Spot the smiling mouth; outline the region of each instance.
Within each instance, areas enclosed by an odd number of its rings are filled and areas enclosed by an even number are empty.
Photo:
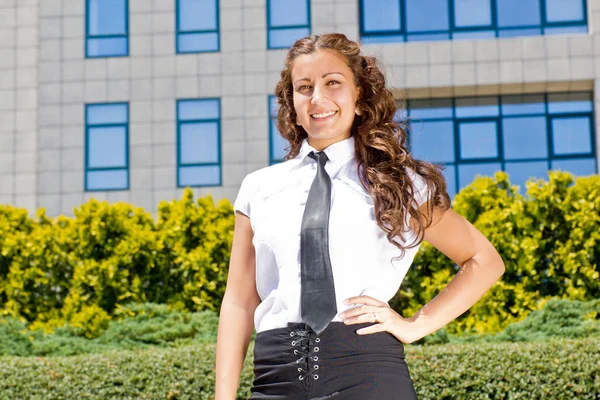
[[[326,119],[338,113],[337,109],[336,111],[331,111],[326,113],[314,114],[310,114],[311,118],[317,120],[321,120]]]

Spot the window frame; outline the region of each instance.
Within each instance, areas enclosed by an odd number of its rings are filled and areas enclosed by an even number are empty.
[[[413,123],[426,124],[431,121],[452,121],[454,128],[454,162],[431,162],[435,164],[454,167],[455,194],[461,190],[459,169],[461,165],[499,162],[502,171],[506,171],[506,163],[523,162],[546,162],[547,170],[551,170],[552,162],[556,161],[586,159],[594,159],[595,174],[599,172],[599,165],[597,156],[595,124],[595,105],[592,92],[578,91],[576,92],[559,92],[567,94],[580,94],[591,95],[591,111],[549,112],[549,96],[558,92],[534,93],[527,93],[522,95],[543,96],[544,106],[544,111],[526,114],[518,114],[514,113],[504,114],[501,106],[503,97],[511,97],[515,95],[475,96],[444,98],[438,100],[450,100],[452,105],[452,117],[434,118],[416,118]],[[504,128],[503,119],[508,118],[521,118],[524,117],[544,117],[546,122],[546,133],[547,157],[533,157],[513,159],[506,159],[504,152]],[[589,153],[555,154],[554,149],[552,119],[577,118],[581,117],[589,118],[590,130],[591,149]],[[491,121],[496,121],[497,157],[462,158],[460,152],[461,146],[459,124],[466,121],[472,122]],[[498,116],[456,117],[456,100],[466,98],[495,98],[499,107]],[[413,122],[411,116],[410,98],[407,102],[407,117],[399,122],[408,124],[407,139],[407,146],[412,154],[412,130]]]
[[[305,0],[307,5],[307,25],[298,25],[276,26],[275,27],[271,26],[270,12],[271,8],[271,0],[267,0],[266,7],[266,32],[267,48],[268,50],[285,49],[289,48],[288,46],[276,47],[272,46],[270,38],[271,31],[283,30],[290,29],[297,29],[308,28],[309,36],[312,32],[311,13],[311,0]]]
[[[220,97],[204,97],[200,98],[185,98],[177,99],[175,104],[176,122],[176,182],[177,188],[196,187],[219,187],[223,186],[223,171],[222,148],[222,106]],[[183,124],[206,123],[210,123],[215,121],[217,125],[217,155],[218,161],[209,163],[189,163],[183,164],[181,161],[181,128]],[[207,184],[181,185],[180,180],[180,169],[184,167],[205,167],[208,166],[215,166],[219,167],[219,180],[218,184]],[[181,120],[179,112],[179,104],[184,102],[203,101],[214,101],[217,100],[218,114],[218,118],[194,119],[189,119]]]
[[[493,31],[494,37],[506,37],[500,33],[534,29],[539,29],[541,35],[546,35],[546,29],[573,27],[584,27],[587,33],[589,30],[589,19],[587,11],[588,7],[588,0],[581,0],[583,9],[583,19],[578,21],[560,22],[548,22],[547,13],[546,0],[540,0],[540,25],[531,25],[500,28],[498,21],[498,0],[490,0],[491,14],[491,25],[460,27],[456,26],[455,0],[447,0],[448,4],[449,30],[437,30],[413,32],[407,32],[407,12],[406,0],[398,0],[400,13],[400,29],[395,31],[366,31],[365,26],[365,0],[359,0],[359,35],[361,39],[366,39],[370,42],[376,42],[377,38],[388,37],[398,37],[394,42],[409,42],[415,40],[410,40],[410,36],[422,36],[447,35],[447,38],[442,40],[451,40],[460,39],[454,35],[467,34],[477,32],[486,32]]]
[[[182,0],[176,0],[175,7],[175,44],[176,54],[185,54],[208,53],[221,52],[220,17],[220,0],[212,0],[215,2],[216,20],[216,29],[212,30],[196,30],[186,31],[180,29],[180,4]],[[180,50],[179,39],[181,35],[196,34],[204,34],[207,33],[217,33],[217,48],[213,50],[194,50],[186,51]]]
[[[84,107],[85,132],[84,145],[84,192],[122,191],[130,190],[130,137],[129,133],[130,115],[130,108],[128,102],[100,102],[96,103],[86,103]],[[125,154],[126,158],[124,167],[89,167],[89,153],[91,150],[89,146],[89,136],[90,128],[110,128],[112,127],[121,127],[125,129]],[[126,188],[90,189],[88,186],[88,172],[101,171],[115,171],[118,170],[126,171],[127,179]],[[123,123],[97,123],[91,124],[88,122],[89,114],[89,108],[97,106],[125,106],[126,112],[127,122]]]
[[[130,29],[129,12],[129,0],[122,0],[125,8],[124,12],[125,18],[125,34],[94,35],[90,33],[90,0],[85,0],[85,58],[97,58],[120,57],[128,57],[130,52],[129,33]],[[124,38],[126,41],[126,50],[124,54],[104,55],[90,55],[89,50],[89,41],[95,39],[116,39],[119,38]]]

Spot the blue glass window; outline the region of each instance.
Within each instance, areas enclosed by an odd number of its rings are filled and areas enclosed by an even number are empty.
[[[480,31],[455,32],[451,35],[453,39],[483,39],[492,38],[496,37],[496,32],[489,30],[482,30]]]
[[[127,56],[129,52],[128,35],[128,0],[86,0],[86,57],[104,57]]]
[[[411,142],[412,150],[417,153],[422,157],[432,162],[440,163],[455,162],[454,125],[450,119],[446,121],[428,121],[427,123],[419,122],[412,123],[410,131],[411,135]]]
[[[548,105],[548,113],[555,114],[577,112],[592,112],[592,99],[590,93],[558,93],[556,94],[549,94],[548,97],[549,102]]]
[[[310,35],[311,29],[310,0],[267,0],[267,40],[269,49],[288,48],[292,46],[297,40]]]
[[[287,152],[284,148],[289,147],[289,143],[282,137],[278,130],[276,125],[277,117],[277,97],[272,95],[268,96],[269,116],[269,145],[270,163],[271,165],[277,163],[282,162]]]
[[[129,186],[129,166],[128,103],[99,103],[97,104],[87,104],[85,110],[86,127],[85,132],[85,191],[127,190]]]
[[[580,33],[584,34],[587,33],[587,27],[585,26],[581,26],[576,26],[553,27],[544,28],[544,34],[547,35],[559,35],[576,33]]]
[[[448,31],[449,25],[448,0],[406,0],[407,29],[409,33],[440,31]]]
[[[362,43],[377,43],[411,41],[429,41],[455,39],[472,39],[569,33],[587,33],[586,0],[360,0],[360,34]]]
[[[592,149],[591,132],[591,118],[588,116],[580,117],[552,118],[553,147],[553,151],[555,155],[574,154],[591,154]]]
[[[462,118],[491,117],[495,117],[499,115],[499,105],[497,97],[477,97],[473,98],[460,98],[456,99],[455,108],[456,106],[456,118]]]
[[[508,160],[515,160],[535,158],[544,158],[548,157],[547,134],[547,125],[546,116],[525,116],[505,117],[502,121],[504,159]]]
[[[546,0],[546,21],[551,23],[568,22],[585,22],[585,7],[584,0]]]
[[[366,31],[374,31],[378,30],[383,31],[399,31],[402,26],[402,22],[400,6],[400,2],[397,0],[378,0],[374,1],[362,0],[363,4],[368,4],[362,9],[364,10],[363,27]]]
[[[458,167],[458,181],[460,188],[467,186],[472,183],[474,179],[478,176],[492,176],[497,171],[501,170],[501,163],[495,162],[497,163],[476,163],[460,164]]]
[[[561,169],[577,175],[589,175],[597,172],[593,115],[593,98],[590,92],[565,93],[492,96],[473,98],[414,100],[408,101],[409,143],[413,155],[417,158],[445,165],[444,175],[447,181],[449,194],[453,195],[466,185],[470,184],[477,174],[492,176],[498,169],[508,172],[512,184],[519,185],[523,194],[528,178],[546,178],[548,169]]]
[[[541,17],[540,0],[497,0],[498,25],[500,28],[515,27],[524,27],[541,25]]]
[[[513,95],[511,96],[503,96],[501,104],[502,112],[503,116],[515,115],[534,114],[545,114],[546,104],[544,95]]]
[[[444,169],[442,171],[447,184],[447,190],[450,197],[453,199],[457,192],[456,169],[456,166],[452,164],[446,164]]]
[[[509,176],[512,185],[519,185],[521,193],[524,193],[526,188],[525,183],[530,179],[543,179],[547,180],[548,162],[546,161],[529,161],[525,162],[506,162],[505,166],[505,170]]]
[[[452,99],[430,99],[426,100],[411,100],[409,104],[411,120],[422,119],[429,119],[427,120],[435,119],[452,118],[454,114],[454,107]]]
[[[597,173],[597,169],[595,159],[587,158],[583,159],[559,159],[551,161],[551,168],[569,172],[575,175],[579,175],[584,176],[595,174]]]
[[[492,9],[491,0],[454,0],[454,9],[455,27],[478,27],[482,26],[489,27],[492,25]]]
[[[518,37],[533,36],[537,36],[542,34],[542,32],[541,28],[530,28],[528,29],[514,29],[500,30],[498,33],[498,37]]]
[[[496,121],[481,121],[477,122],[470,121],[466,122],[459,122],[458,127],[459,131],[460,155],[461,159],[473,159],[498,158],[497,130],[498,130]]]
[[[176,39],[176,48],[178,53],[216,52],[220,50],[219,20],[219,0],[177,0],[176,5],[176,26],[177,30]]]
[[[220,186],[222,180],[220,119],[221,115],[219,99],[188,99],[177,101],[177,183],[178,187]]]

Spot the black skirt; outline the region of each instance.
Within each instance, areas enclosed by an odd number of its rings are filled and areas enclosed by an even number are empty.
[[[355,331],[372,323],[346,325],[342,322],[332,322],[319,336],[304,323],[288,323],[287,327],[267,330],[257,333],[254,350],[254,376],[251,399],[260,399],[319,400],[324,399],[347,400],[413,400],[417,398],[405,359],[403,343],[388,332],[360,335]]]

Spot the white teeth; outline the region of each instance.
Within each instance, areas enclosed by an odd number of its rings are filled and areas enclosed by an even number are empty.
[[[338,111],[331,111],[331,112],[320,114],[311,114],[312,117],[316,119],[323,118],[325,118],[332,115],[336,113]]]

